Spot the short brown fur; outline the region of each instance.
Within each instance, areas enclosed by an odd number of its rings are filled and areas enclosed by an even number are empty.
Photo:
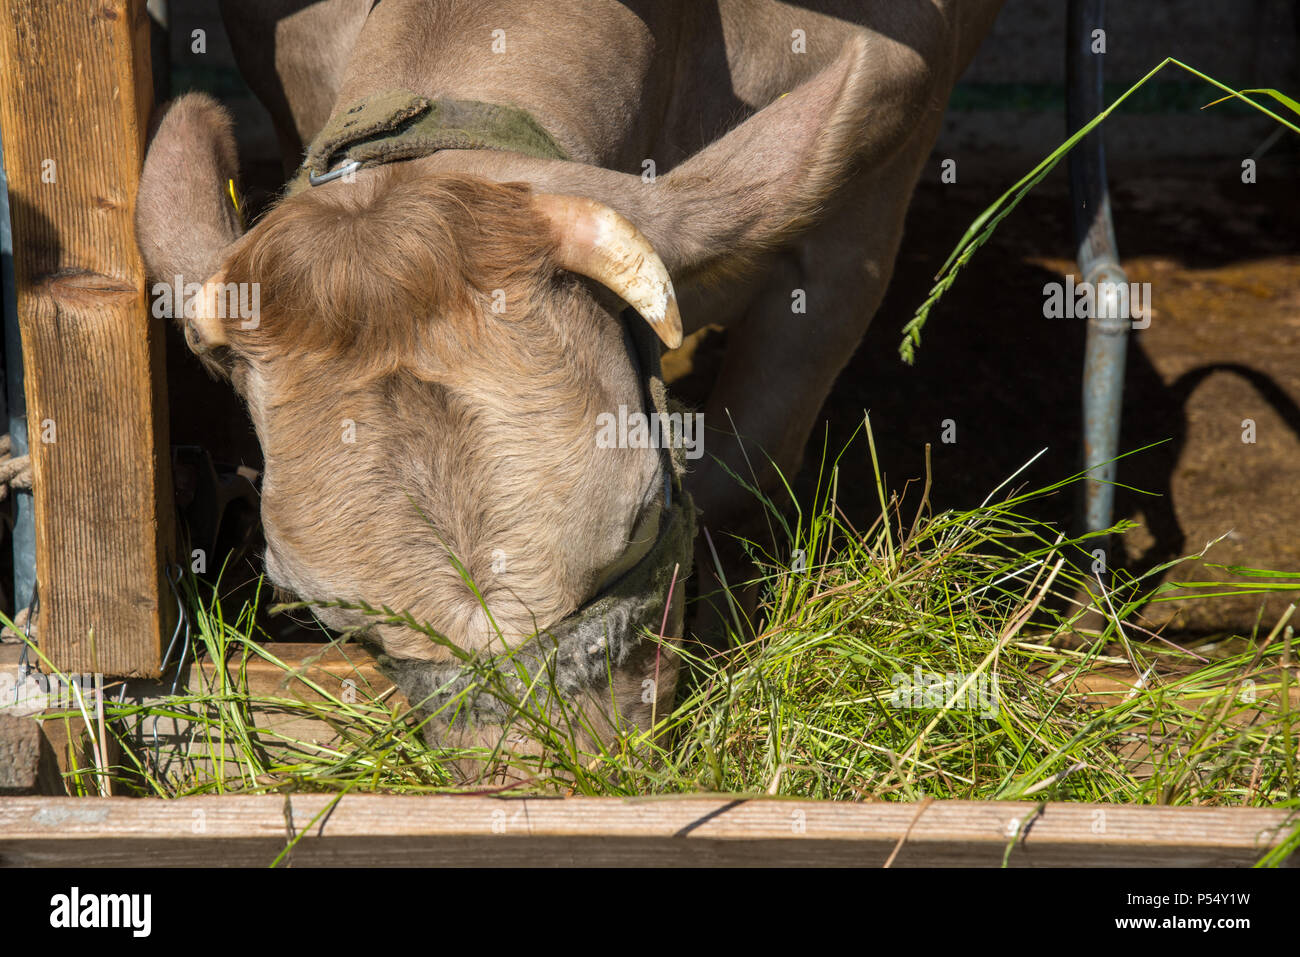
[[[547,292],[556,269],[551,257],[555,245],[542,218],[530,206],[530,189],[524,184],[498,184],[462,174],[433,178],[412,175],[409,167],[396,166],[345,189],[307,191],[279,203],[225,265],[227,282],[260,282],[266,322],[243,331],[237,318],[228,320],[227,336],[250,354],[261,356],[293,354],[347,362],[353,381],[366,381],[394,372],[397,363],[432,378],[447,366],[445,350],[491,333],[494,324],[480,321],[498,288],[515,308],[505,315],[531,316],[540,292]]]
[[[454,565],[462,563],[508,641],[563,617],[589,596],[602,567],[620,556],[656,465],[646,450],[596,450],[593,439],[598,411],[636,400],[636,387],[614,323],[577,279],[557,273],[548,225],[532,208],[530,188],[458,175],[427,177],[397,165],[369,174],[357,183],[304,193],[279,203],[233,252],[222,271],[223,282],[260,284],[261,316],[256,328],[242,329],[239,316],[224,320],[232,379],[247,399],[267,457],[262,506],[271,576],[306,597],[360,599],[410,611],[459,643],[477,648],[491,642],[496,629]],[[407,629],[379,629],[390,654],[442,658],[447,652]],[[356,615],[327,610],[321,617],[338,628],[362,623]],[[587,528],[575,528],[573,506],[605,502],[583,513]],[[339,439],[350,422],[355,442]]]

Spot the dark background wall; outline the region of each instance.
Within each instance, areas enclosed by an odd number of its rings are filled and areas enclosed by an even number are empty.
[[[1174,57],[1236,89],[1272,87],[1294,95],[1300,88],[1300,6],[1292,0],[1113,0],[1107,4],[1107,50],[1105,62],[1108,101],[1120,95],[1166,57]],[[952,103],[940,149],[1042,158],[1063,140],[1066,0],[1008,0],[991,34],[976,57]],[[1105,125],[1108,146],[1117,162],[1132,156],[1212,157],[1246,154],[1276,129],[1271,120],[1225,103],[1203,113],[1199,108],[1223,93],[1171,64],[1132,98]]]

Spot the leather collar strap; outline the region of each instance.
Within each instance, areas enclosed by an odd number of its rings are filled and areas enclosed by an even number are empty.
[[[314,176],[318,181],[343,164],[355,163],[359,169],[426,156],[443,149],[486,149],[517,152],[544,159],[568,159],[565,153],[550,135],[527,111],[509,105],[446,99],[433,100],[406,90],[391,90],[369,96],[331,117],[312,142],[303,164],[285,192],[289,196],[309,186]]]

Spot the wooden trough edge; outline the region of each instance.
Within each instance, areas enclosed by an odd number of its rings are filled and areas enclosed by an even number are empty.
[[[292,866],[881,866],[894,855],[892,866],[1002,866],[1091,866],[1251,866],[1300,826],[1300,812],[1257,808],[1161,807],[1059,803],[945,801],[865,804],[716,796],[669,798],[579,798],[347,795],[330,810],[331,795],[221,796],[175,799],[13,797],[0,799],[0,864],[7,866],[268,866],[285,848],[292,834],[302,834],[291,853]],[[1300,865],[1300,855],[1292,854],[1287,865]]]

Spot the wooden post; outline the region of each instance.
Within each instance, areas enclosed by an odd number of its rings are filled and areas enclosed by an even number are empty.
[[[151,102],[150,39],[145,0],[0,0],[0,121],[9,180],[35,499],[40,646],[62,671],[157,676],[161,644],[176,611],[165,574],[175,549],[163,357],[163,325],[148,313],[144,270],[134,238],[134,209]]]

